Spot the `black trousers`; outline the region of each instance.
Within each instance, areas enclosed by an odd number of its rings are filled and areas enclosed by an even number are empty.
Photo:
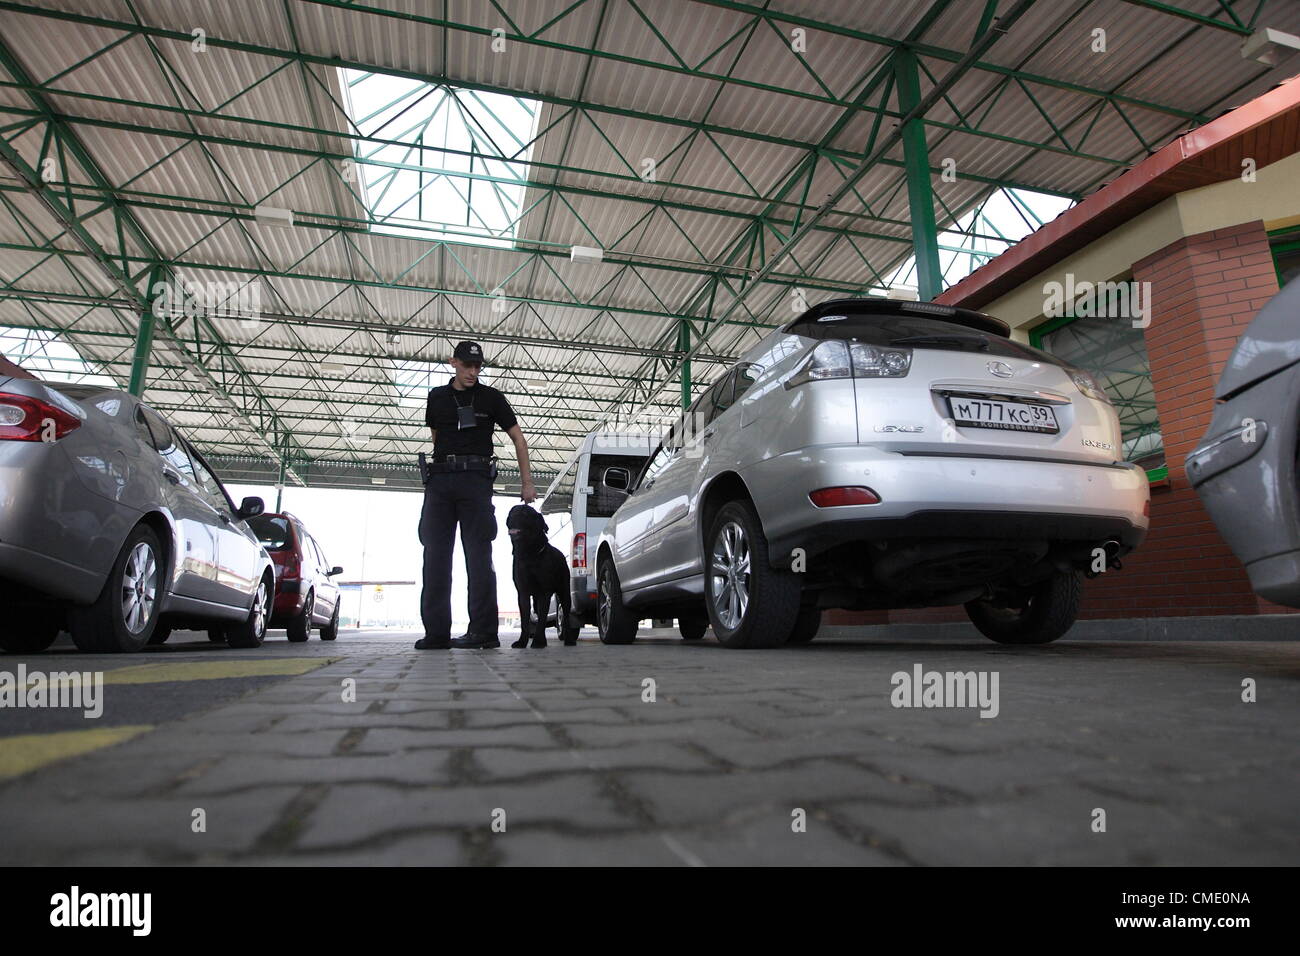
[[[496,538],[497,526],[492,500],[492,482],[486,471],[468,471],[432,473],[425,487],[425,495],[419,530],[419,538],[424,548],[423,581],[421,612],[425,636],[437,639],[450,636],[452,565],[455,531],[459,523],[468,577],[469,633],[497,635],[498,617],[496,578],[492,560],[492,541]]]

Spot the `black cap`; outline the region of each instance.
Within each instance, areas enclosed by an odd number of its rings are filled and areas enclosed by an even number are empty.
[[[482,348],[477,342],[469,341],[461,341],[456,347],[453,354],[456,359],[468,364],[476,364],[483,365],[484,359]]]

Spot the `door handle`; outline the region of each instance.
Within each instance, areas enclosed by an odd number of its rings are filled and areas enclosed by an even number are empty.
[[[715,433],[715,429],[711,427],[705,430],[702,435],[702,439],[706,441],[712,437]]]
[[[164,478],[174,485],[179,484],[180,478],[178,474],[167,469],[163,469],[163,474]]]

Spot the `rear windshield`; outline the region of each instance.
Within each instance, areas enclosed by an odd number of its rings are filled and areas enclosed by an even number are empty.
[[[587,517],[609,518],[627,496],[603,486],[604,471],[610,467],[626,467],[634,478],[644,465],[647,455],[627,455],[593,454],[589,466],[589,483],[593,490],[587,501]]]
[[[58,382],[42,382],[46,387],[51,388],[67,396],[80,401],[99,395],[108,390],[102,387]]]
[[[817,339],[835,339],[850,340],[871,345],[978,352],[983,354],[1059,363],[1048,354],[1000,336],[939,319],[920,316],[902,315],[842,314],[799,321],[787,328],[790,333]]]
[[[251,529],[258,536],[259,540],[268,551],[285,551],[291,549],[291,533],[288,520],[282,517],[260,515],[248,519],[248,524]]]

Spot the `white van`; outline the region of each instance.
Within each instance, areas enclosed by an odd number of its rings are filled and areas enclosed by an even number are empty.
[[[573,622],[595,626],[596,596],[594,549],[607,520],[627,497],[605,487],[602,481],[605,470],[611,467],[624,467],[637,476],[658,440],[648,435],[610,432],[592,432],[586,436],[563,471],[546,490],[540,509],[549,527],[549,542],[569,557]]]

